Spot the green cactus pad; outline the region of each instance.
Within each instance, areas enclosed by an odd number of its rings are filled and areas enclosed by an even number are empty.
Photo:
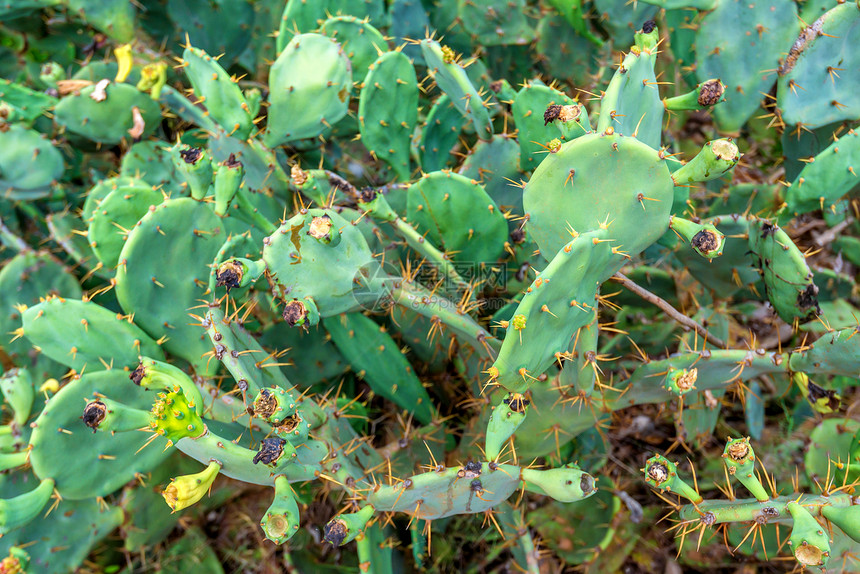
[[[370,66],[380,56],[379,52],[387,50],[388,44],[383,35],[373,26],[369,22],[360,20],[353,16],[335,16],[325,21],[320,27],[319,32],[335,40],[342,45],[352,65],[353,75],[354,80],[360,80],[366,77]]]
[[[479,184],[461,175],[444,171],[427,174],[408,188],[408,220],[417,226],[417,231],[450,254],[453,260],[475,264],[485,262],[494,262],[501,253],[507,236],[507,223],[500,209]]]
[[[530,401],[524,395],[517,393],[510,393],[499,403],[494,407],[489,419],[486,433],[485,448],[485,455],[488,460],[497,460],[504,445],[517,430],[526,417]]]
[[[456,514],[471,514],[483,512],[503,502],[513,494],[519,486],[521,469],[516,466],[500,464],[471,462],[462,467],[448,468],[441,466],[436,470],[413,476],[393,486],[379,486],[368,495],[367,500],[377,512],[390,511],[407,513],[426,520],[433,520]]]
[[[169,194],[172,192],[177,195],[181,194],[186,180],[183,175],[178,173],[166,150],[166,143],[158,141],[143,141],[133,145],[123,156],[119,175],[131,178],[137,178],[146,182],[153,188],[163,190]]]
[[[229,134],[241,139],[246,139],[254,126],[250,108],[238,85],[218,62],[205,51],[188,45],[183,54],[183,69],[193,88],[196,99],[201,101],[213,119]]]
[[[473,44],[486,46],[516,44],[528,44],[534,39],[535,33],[529,22],[529,16],[525,0],[485,0],[478,2],[472,0],[458,0],[458,18],[463,22],[469,22],[466,31],[470,34]]]
[[[42,479],[34,489],[11,498],[0,499],[0,535],[4,535],[31,522],[39,515],[52,496],[56,482],[50,479]]]
[[[789,542],[796,559],[804,566],[825,566],[830,555],[830,549],[829,538],[824,529],[807,509],[800,504],[792,501],[785,506],[790,513],[794,521]]]
[[[106,268],[112,269],[116,266],[129,232],[151,208],[163,202],[165,198],[161,191],[157,191],[142,183],[129,186],[121,186],[114,189],[102,200],[94,211],[88,230],[88,238],[94,253]]]
[[[57,259],[48,254],[27,251],[20,253],[5,263],[0,273],[0,345],[13,357],[26,357],[32,346],[28,339],[17,338],[13,332],[21,326],[21,312],[16,308],[20,305],[30,306],[38,304],[41,298],[51,295],[57,295],[70,298],[80,298],[83,294],[76,279]]]
[[[24,426],[29,418],[35,397],[35,391],[32,377],[29,371],[24,369],[16,368],[5,371],[0,378],[0,390],[2,390],[2,395],[6,403],[12,410],[14,414],[14,422],[20,426]]]
[[[295,495],[284,476],[277,476],[275,480],[275,498],[261,520],[261,526],[267,538],[277,544],[282,544],[291,538],[299,530],[300,514]]]
[[[602,229],[597,231],[580,235],[562,248],[546,268],[539,275],[527,290],[507,328],[500,352],[490,371],[491,380],[512,392],[523,392],[561,356],[567,352],[578,329],[592,323],[598,286],[621,267],[623,257],[614,253],[614,242],[607,239],[609,231]]]
[[[757,219],[750,222],[749,235],[749,248],[758,259],[758,266],[763,278],[767,296],[779,316],[785,321],[791,323],[796,319],[802,322],[810,321],[820,314],[817,296],[818,290],[813,281],[813,275],[808,266],[802,253],[784,230],[767,220]]]
[[[268,367],[262,368],[257,365],[277,362],[267,360],[268,355],[254,338],[236,321],[228,321],[221,309],[211,307],[204,317],[203,324],[206,328],[213,345],[215,358],[222,361],[233,376],[239,389],[250,397],[256,395],[262,386],[270,384],[287,389],[293,387],[279,368]]]
[[[858,172],[860,172],[860,135],[853,129],[848,132],[806,163],[785,194],[785,198],[790,213],[797,215],[817,210],[833,210],[840,199],[858,184]]]
[[[839,121],[856,119],[860,114],[860,95],[848,76],[843,75],[842,71],[857,70],[860,65],[860,59],[855,48],[860,42],[860,7],[850,3],[836,5],[814,21],[804,22],[809,26],[802,30],[779,68],[779,78],[777,86],[777,102],[783,121],[787,124],[803,124],[806,129],[815,128]]]
[[[632,256],[654,243],[667,230],[674,191],[668,168],[657,152],[634,138],[603,133],[592,133],[562,145],[559,151],[547,155],[526,185],[523,198],[528,220],[527,229],[545,257],[550,258],[569,242],[572,232],[585,233],[599,228],[600,224],[609,225],[609,238],[614,239],[613,246]]]
[[[118,369],[133,370],[141,354],[163,359],[163,351],[148,335],[127,317],[121,316],[93,302],[55,297],[28,308],[22,315],[24,333],[31,343],[40,348],[45,355],[79,372],[93,372],[112,367]]]
[[[293,37],[270,69],[269,82],[270,90],[267,131],[264,137],[265,144],[270,147],[302,139],[315,137],[344,117],[348,110],[353,78],[350,63],[341,46],[330,38],[317,34],[301,34]]]
[[[254,5],[249,2],[236,3],[231,0],[168,0],[167,5],[167,13],[176,26],[187,33],[191,44],[200,48],[208,54],[225,55],[225,63],[235,61],[249,44],[251,37],[249,32],[254,21]]]
[[[26,545],[26,550],[31,558],[29,571],[44,574],[65,574],[78,568],[94,546],[122,523],[124,518],[122,510],[118,507],[103,508],[94,500],[73,501],[64,499],[47,517],[38,519],[19,529],[6,534],[0,542],[0,553],[7,554],[13,545]]]
[[[529,171],[535,169],[547,155],[546,145],[553,139],[559,137],[559,131],[554,124],[548,123],[544,119],[544,114],[549,105],[571,105],[576,102],[559,91],[537,82],[533,82],[526,85],[518,91],[514,100],[511,111],[518,129],[517,139],[520,147],[520,166],[523,171]]]
[[[296,33],[310,32],[316,29],[320,23],[333,16],[342,15],[359,19],[366,18],[375,25],[380,26],[385,24],[385,0],[322,0],[311,2],[304,0],[288,0],[284,9],[278,34],[277,51],[281,52]]]
[[[852,419],[840,418],[829,418],[824,420],[813,429],[809,436],[810,442],[804,457],[804,469],[809,480],[821,482],[826,481],[828,476],[835,486],[839,487],[845,484],[849,484],[860,477],[860,460],[850,451],[860,427],[860,423]]]
[[[632,5],[627,4],[625,0],[595,0],[593,8],[595,16],[605,28],[609,34],[611,42],[618,46],[628,46],[633,33],[642,26],[644,22],[648,21],[655,17],[660,10],[656,7],[643,2]]]
[[[748,381],[766,373],[785,373],[788,368],[788,362],[784,354],[759,350],[714,350],[707,349],[674,354],[667,359],[653,360],[638,367],[629,378],[619,381],[613,385],[622,391],[618,396],[608,397],[604,405],[612,411],[637,404],[662,403],[672,399],[673,395],[664,388],[664,378],[669,369],[690,369],[695,367],[697,372],[695,387],[696,392],[701,393],[707,390],[726,389],[736,380]],[[739,374],[730,371],[743,361],[745,369]]]
[[[429,395],[396,343],[386,331],[371,319],[359,313],[348,313],[343,315],[326,319],[323,323],[341,354],[347,359],[359,376],[365,380],[374,393],[387,399],[410,412],[422,424],[430,424],[434,417],[434,407]],[[374,349],[371,354],[367,349]]]
[[[63,156],[48,138],[36,131],[19,124],[13,124],[5,130],[0,130],[0,190],[7,199],[36,199],[49,194],[51,185],[62,177],[64,170]]]
[[[145,182],[138,178],[126,176],[118,176],[99,180],[87,193],[83,208],[81,214],[81,218],[85,223],[90,221],[99,203],[112,191],[122,186],[145,186]]]
[[[161,112],[157,103],[146,94],[127,84],[110,83],[105,90],[105,98],[101,101],[96,101],[93,96],[97,86],[90,86],[83,89],[78,93],[64,97],[54,109],[55,121],[69,132],[103,144],[116,144],[122,141],[145,138],[152,134],[161,122]],[[143,121],[143,131],[132,136],[128,130],[135,131],[135,115],[132,108],[137,108]]]
[[[6,121],[10,123],[19,121],[25,124],[30,125],[46,111],[58,103],[56,98],[3,78],[0,82],[0,103],[9,113]]]
[[[472,83],[462,65],[456,61],[453,52],[448,48],[443,48],[437,41],[426,39],[420,42],[421,50],[427,64],[429,76],[437,83],[440,90],[449,97],[451,101],[464,117],[472,120],[476,133],[480,139],[489,139],[494,132],[487,105],[483,101],[481,96]]]
[[[657,29],[650,25],[648,31],[640,31],[635,33],[636,45],[632,47],[613,76],[601,100],[601,111],[597,125],[597,131],[602,132],[611,127],[617,133],[636,138],[654,149],[659,149],[661,144],[664,107],[659,94],[659,86],[656,79],[654,68],[658,51],[657,42],[659,38]]]
[[[812,373],[816,372],[853,377],[860,376],[860,337],[858,337],[858,326],[826,333],[813,344],[791,354],[790,367],[792,371]]]
[[[311,297],[323,318],[356,309],[363,300],[373,305],[384,292],[370,287],[366,293],[356,291],[355,279],[361,271],[372,281],[385,279],[360,231],[348,221],[333,211],[313,209],[296,215],[284,222],[274,234],[264,240],[263,260],[283,302]],[[340,234],[340,240],[337,245],[326,244],[308,235],[314,217],[329,216],[333,230]]]
[[[521,215],[523,211],[522,206],[522,189],[514,184],[521,176],[519,165],[520,154],[518,145],[515,139],[504,134],[498,134],[488,141],[479,140],[472,149],[459,169],[459,174],[476,181],[482,186],[493,201],[504,211],[512,210],[514,214]]]
[[[406,55],[397,51],[385,53],[372,63],[363,84],[359,101],[359,123],[362,141],[367,149],[390,165],[402,182],[410,179],[410,155],[411,139],[417,120],[419,91],[414,67]]]
[[[131,384],[125,371],[114,369],[105,371],[88,373],[64,387],[52,397],[36,421],[30,443],[32,448],[30,461],[37,476],[54,479],[58,490],[65,499],[78,500],[108,495],[135,478],[136,473],[146,473],[165,459],[164,440],[158,439],[138,453],[151,435],[142,432],[104,433],[93,433],[80,419],[85,400],[94,398],[95,393],[118,396],[115,389],[122,388],[123,403],[129,406],[148,410],[154,397]]]
[[[190,309],[196,305],[207,287],[210,264],[226,238],[221,221],[206,205],[186,197],[163,202],[146,214],[131,232],[121,253],[116,276],[116,292],[119,303],[127,313],[134,313],[136,323],[154,338],[166,337],[164,348],[194,364],[206,366],[201,356],[212,348],[204,330],[192,324],[193,320],[189,316]]]
[[[821,509],[822,515],[841,530],[854,541],[860,543],[860,505],[855,504],[849,507],[823,506]]]
[[[715,108],[712,112],[721,133],[736,134],[758,108],[762,91],[766,93],[774,80],[772,71],[779,67],[779,59],[788,52],[799,31],[796,4],[789,0],[768,0],[755,3],[745,3],[738,1],[717,2],[715,9],[705,15],[696,35],[696,76],[700,83],[712,78],[719,78],[726,86],[725,101]]]
[[[68,9],[77,14],[89,24],[118,42],[129,42],[134,39],[135,29],[135,6],[121,0],[110,0],[95,3],[84,0],[67,0]]]
[[[253,464],[253,460],[258,452],[235,444],[231,441],[214,434],[212,429],[197,438],[183,438],[176,445],[177,449],[206,465],[213,459],[222,464],[220,474],[249,483],[263,485],[274,485],[275,476],[282,474],[286,476],[290,482],[307,481],[316,478],[319,471],[319,462],[327,453],[326,445],[317,441],[306,441],[301,447],[296,449],[297,458],[288,460],[274,469],[265,464]]]
[[[445,168],[451,158],[451,151],[458,142],[460,133],[465,121],[462,114],[452,102],[448,95],[444,94],[436,100],[431,108],[422,131],[419,148],[422,170],[427,173]]]

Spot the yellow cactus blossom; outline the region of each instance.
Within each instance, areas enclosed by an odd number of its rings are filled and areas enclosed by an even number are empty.
[[[162,495],[167,503],[174,512],[184,509],[198,502],[208,491],[220,471],[221,465],[218,461],[212,461],[206,469],[199,473],[174,478],[164,491]]]
[[[118,67],[117,73],[115,77],[115,82],[120,83],[124,82],[130,73],[133,66],[133,58],[131,44],[124,44],[114,49],[114,55],[117,61]]]

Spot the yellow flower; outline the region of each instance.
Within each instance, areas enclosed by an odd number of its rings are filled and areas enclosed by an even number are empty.
[[[201,500],[208,491],[220,471],[221,464],[213,460],[206,469],[200,473],[179,477],[172,480],[162,494],[165,500],[174,512],[188,507]]]
[[[117,61],[118,66],[118,70],[115,78],[115,82],[120,83],[124,82],[127,78],[133,66],[133,58],[131,44],[124,44],[114,49],[114,55]]]

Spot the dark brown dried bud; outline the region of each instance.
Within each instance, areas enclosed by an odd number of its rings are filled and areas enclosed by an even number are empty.
[[[216,272],[216,285],[220,287],[226,287],[228,294],[231,289],[240,287],[244,274],[243,266],[239,261],[233,260],[221,264]]]
[[[226,167],[231,168],[240,168],[244,166],[236,157],[234,153],[231,153],[227,160],[221,164]]]
[[[817,286],[813,284],[810,284],[801,292],[797,295],[797,306],[804,311],[810,308],[810,313],[808,319],[818,316],[821,312],[817,296],[819,291]]]
[[[656,22],[653,20],[648,20],[643,24],[642,28],[642,32],[646,34],[651,34],[649,33],[653,32],[656,27]]]
[[[276,463],[283,453],[283,448],[286,441],[283,439],[276,437],[271,437],[273,438],[264,439],[261,443],[259,452],[254,457],[252,461],[255,465],[261,462],[268,465]]]
[[[510,238],[512,243],[517,245],[522,244],[525,240],[525,232],[521,229],[514,229],[510,234]]]
[[[259,395],[257,396],[253,405],[254,412],[256,416],[263,419],[267,419],[275,413],[278,407],[278,403],[275,395],[266,389],[261,389]]]
[[[474,478],[480,476],[482,471],[482,464],[478,462],[474,461],[469,461],[458,473],[458,477],[463,478]]]
[[[763,222],[761,228],[762,232],[761,234],[761,238],[765,238],[774,233],[779,229],[776,225],[769,222]]]
[[[104,419],[105,418],[107,409],[105,404],[97,400],[88,403],[85,407],[83,412],[82,419],[85,425],[92,429],[94,433]]]
[[[489,85],[490,90],[494,92],[494,93],[498,93],[501,91],[503,84],[501,80],[492,81]]]
[[[512,393],[511,397],[502,400],[513,411],[519,413],[523,413],[530,403],[522,394],[516,393]]]
[[[479,493],[483,492],[482,482],[478,479],[474,479],[470,484],[470,491]]]
[[[699,94],[697,100],[700,106],[712,106],[718,104],[723,95],[726,87],[718,80],[709,80],[700,85]]]
[[[341,546],[349,534],[347,524],[341,520],[332,520],[324,526],[324,540],[335,546]]]
[[[545,126],[559,118],[562,110],[562,105],[553,104],[549,105],[545,111],[544,116]]]
[[[144,365],[141,362],[136,369],[129,375],[130,380],[135,384],[140,386],[142,380],[146,374]]]
[[[720,239],[717,234],[710,230],[706,229],[703,229],[695,234],[691,240],[691,246],[703,254],[707,254],[717,250],[720,248]]]
[[[192,147],[192,148],[180,150],[180,155],[183,160],[188,164],[194,165],[202,158],[203,154],[201,149]]]
[[[371,187],[365,187],[357,192],[357,198],[360,203],[369,203],[373,201],[376,197],[377,193],[375,189]]]
[[[307,319],[308,313],[306,306],[302,301],[296,299],[286,304],[283,311],[283,318],[291,327],[303,325]]]

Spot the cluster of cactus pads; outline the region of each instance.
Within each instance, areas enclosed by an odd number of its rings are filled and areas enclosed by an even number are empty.
[[[860,570],[860,413],[853,407],[860,375],[860,294],[855,284],[860,265],[860,4],[839,1],[607,0],[355,0],[163,1],[0,0],[0,387],[4,400],[0,442],[0,572],[136,571],[153,547],[162,572],[214,572],[235,557],[188,524],[206,524],[208,513],[256,513],[253,542],[295,572],[340,565],[375,573],[507,568],[536,574],[564,564],[596,572],[662,568],[670,560],[690,569],[787,559],[828,573]],[[666,529],[675,537],[670,552],[647,550]],[[238,504],[263,498],[268,508]]]

